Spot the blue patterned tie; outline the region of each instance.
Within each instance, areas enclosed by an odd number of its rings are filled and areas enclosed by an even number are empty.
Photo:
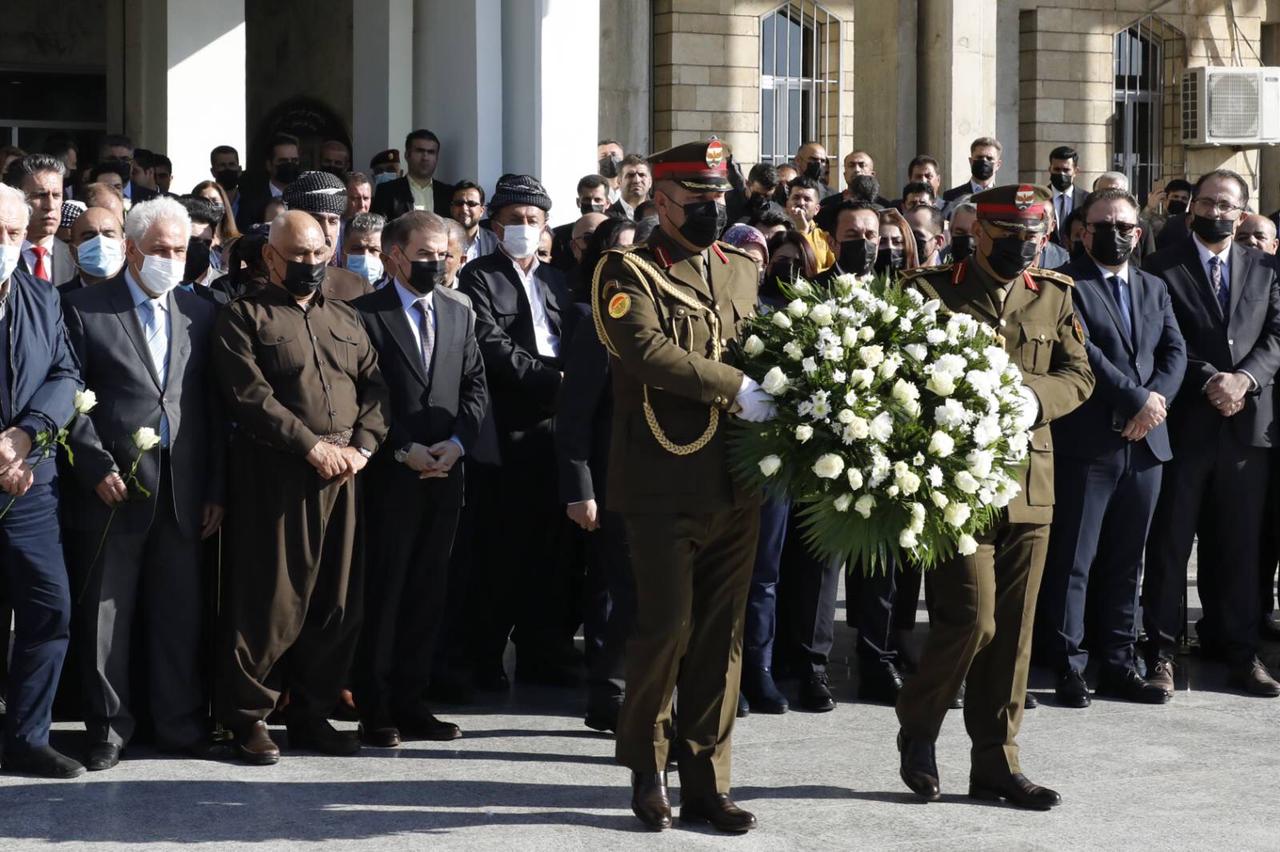
[[[1134,333],[1129,291],[1127,283],[1117,275],[1112,275],[1107,277],[1115,300],[1120,311],[1126,332],[1133,338]]]
[[[143,329],[151,359],[163,389],[166,385],[169,353],[167,327],[165,310],[162,306],[158,311],[154,301],[145,300],[138,306],[143,320]],[[162,447],[169,447],[169,426],[167,416],[162,412],[159,431]]]
[[[1210,282],[1213,293],[1221,308],[1222,315],[1225,319],[1228,313],[1230,300],[1230,284],[1223,276],[1222,261],[1215,256],[1209,259]]]

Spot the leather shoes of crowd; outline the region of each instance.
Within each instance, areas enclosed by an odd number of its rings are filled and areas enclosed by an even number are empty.
[[[736,712],[736,718],[745,718],[749,716],[751,711],[750,705],[746,695],[740,691],[739,693]]]
[[[896,740],[900,754],[900,774],[903,781],[912,792],[926,801],[937,801],[940,797],[940,786],[939,775],[936,763],[936,752],[934,743],[915,740],[907,736],[901,729]]]
[[[1265,665],[1255,656],[1251,661],[1240,666],[1231,672],[1230,679],[1231,685],[1251,695],[1262,697],[1280,697],[1280,684],[1270,674]]]
[[[1054,693],[1056,700],[1060,706],[1072,708],[1085,708],[1091,705],[1091,700],[1088,687],[1082,674],[1072,669],[1069,669],[1060,676]]]
[[[644,825],[655,831],[661,831],[671,827],[672,815],[666,782],[666,772],[637,773],[633,771],[632,776],[633,793],[631,803],[632,811]]]
[[[959,689],[949,705],[949,708],[957,710],[963,709],[966,689],[965,683],[962,682]]]
[[[830,689],[828,676],[825,672],[809,673],[803,681],[800,688],[799,705],[803,710],[810,712],[828,712],[834,709],[836,704]]]
[[[356,733],[335,730],[326,719],[307,718],[290,720],[287,727],[290,749],[311,751],[333,756],[347,756],[357,753],[362,746]]]
[[[1150,704],[1162,704],[1170,702],[1171,694],[1163,688],[1143,679],[1134,668],[1129,668],[1117,673],[1110,673],[1104,670],[1099,677],[1097,694],[1110,698],[1137,703]]]
[[[1038,700],[1034,694],[1028,691],[1024,694],[1024,710],[1036,709],[1039,705]]]
[[[84,762],[84,766],[87,771],[103,771],[111,769],[118,765],[122,754],[122,747],[114,743],[108,742],[99,742],[91,745],[87,750]]]
[[[79,762],[46,745],[30,749],[20,749],[6,748],[0,768],[7,772],[24,775],[55,779],[68,779],[77,777],[85,773],[85,767]]]
[[[772,715],[785,714],[789,708],[789,703],[786,697],[778,690],[771,671],[766,668],[744,669],[741,682],[741,692],[746,698],[751,711]]]
[[[604,732],[615,732],[617,728],[620,709],[620,703],[611,703],[604,705],[593,705],[588,707],[584,719],[584,724],[593,730]]]
[[[1151,661],[1148,665],[1147,683],[1165,690],[1172,697],[1175,690],[1174,678],[1175,674],[1175,668],[1171,660],[1158,658]]]
[[[749,831],[757,827],[757,820],[753,814],[738,807],[727,794],[718,794],[686,798],[682,797],[680,812],[681,823],[706,822],[722,833],[740,834]]]
[[[1061,803],[1061,797],[1056,791],[1031,783],[1022,773],[1011,773],[1002,778],[993,780],[970,779],[969,798],[984,801],[996,801],[1003,800],[1016,807],[1031,810],[1048,810]]]
[[[395,748],[401,745],[401,737],[399,729],[393,724],[385,720],[376,720],[368,722],[361,721],[358,727],[358,733],[361,743],[365,746],[373,748]]]
[[[272,739],[268,727],[264,721],[255,721],[242,738],[238,737],[237,753],[240,760],[245,763],[252,765],[272,765],[278,763],[280,756],[280,749]]]
[[[903,677],[894,664],[875,662],[860,667],[858,691],[859,701],[881,703],[894,705],[903,686]]]
[[[400,734],[406,740],[448,741],[460,738],[462,733],[458,725],[438,719],[428,709],[420,708],[397,717]]]

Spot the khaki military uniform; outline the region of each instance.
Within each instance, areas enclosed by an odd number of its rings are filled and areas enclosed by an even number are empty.
[[[974,259],[951,266],[924,268],[908,274],[903,283],[941,301],[948,311],[966,313],[995,328],[1039,403],[1040,413],[1032,432],[1029,461],[1021,480],[1021,491],[989,531],[978,537],[978,551],[970,556],[956,556],[934,570],[930,629],[917,674],[907,682],[897,701],[897,713],[905,735],[918,741],[935,742],[945,714],[962,683],[967,684],[963,718],[972,742],[972,777],[997,778],[1020,771],[1016,738],[1024,709],[1033,619],[1046,552],[1054,497],[1051,422],[1079,406],[1091,392],[1095,381],[1086,357],[1083,332],[1071,304],[1071,278],[1035,267],[1012,282],[1005,295]]]
[[[609,252],[601,262],[593,295],[597,330],[610,353],[615,408],[609,466],[607,505],[624,516],[631,546],[637,601],[634,632],[627,648],[626,697],[620,714],[616,752],[619,762],[640,773],[664,771],[673,736],[672,692],[680,690],[674,722],[683,796],[728,793],[731,735],[737,707],[744,612],[759,526],[759,498],[738,488],[730,475],[726,447],[727,424],[744,374],[729,362],[728,346],[756,306],[757,270],[751,258],[722,242],[691,256],[658,231],[648,244]]]

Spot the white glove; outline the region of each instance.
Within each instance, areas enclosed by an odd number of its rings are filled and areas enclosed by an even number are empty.
[[[755,381],[749,377],[744,376],[735,400],[740,409],[737,416],[750,422],[763,422],[773,419],[775,415],[775,405],[772,396],[768,393]]]
[[[1039,418],[1040,412],[1040,403],[1034,392],[1024,384],[1020,389],[1022,404],[1017,425],[1020,431],[1028,431],[1035,425]]]

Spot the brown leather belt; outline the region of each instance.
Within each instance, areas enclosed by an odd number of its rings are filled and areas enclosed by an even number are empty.
[[[341,448],[348,447],[354,430],[348,429],[341,432],[317,436],[323,442]]]

